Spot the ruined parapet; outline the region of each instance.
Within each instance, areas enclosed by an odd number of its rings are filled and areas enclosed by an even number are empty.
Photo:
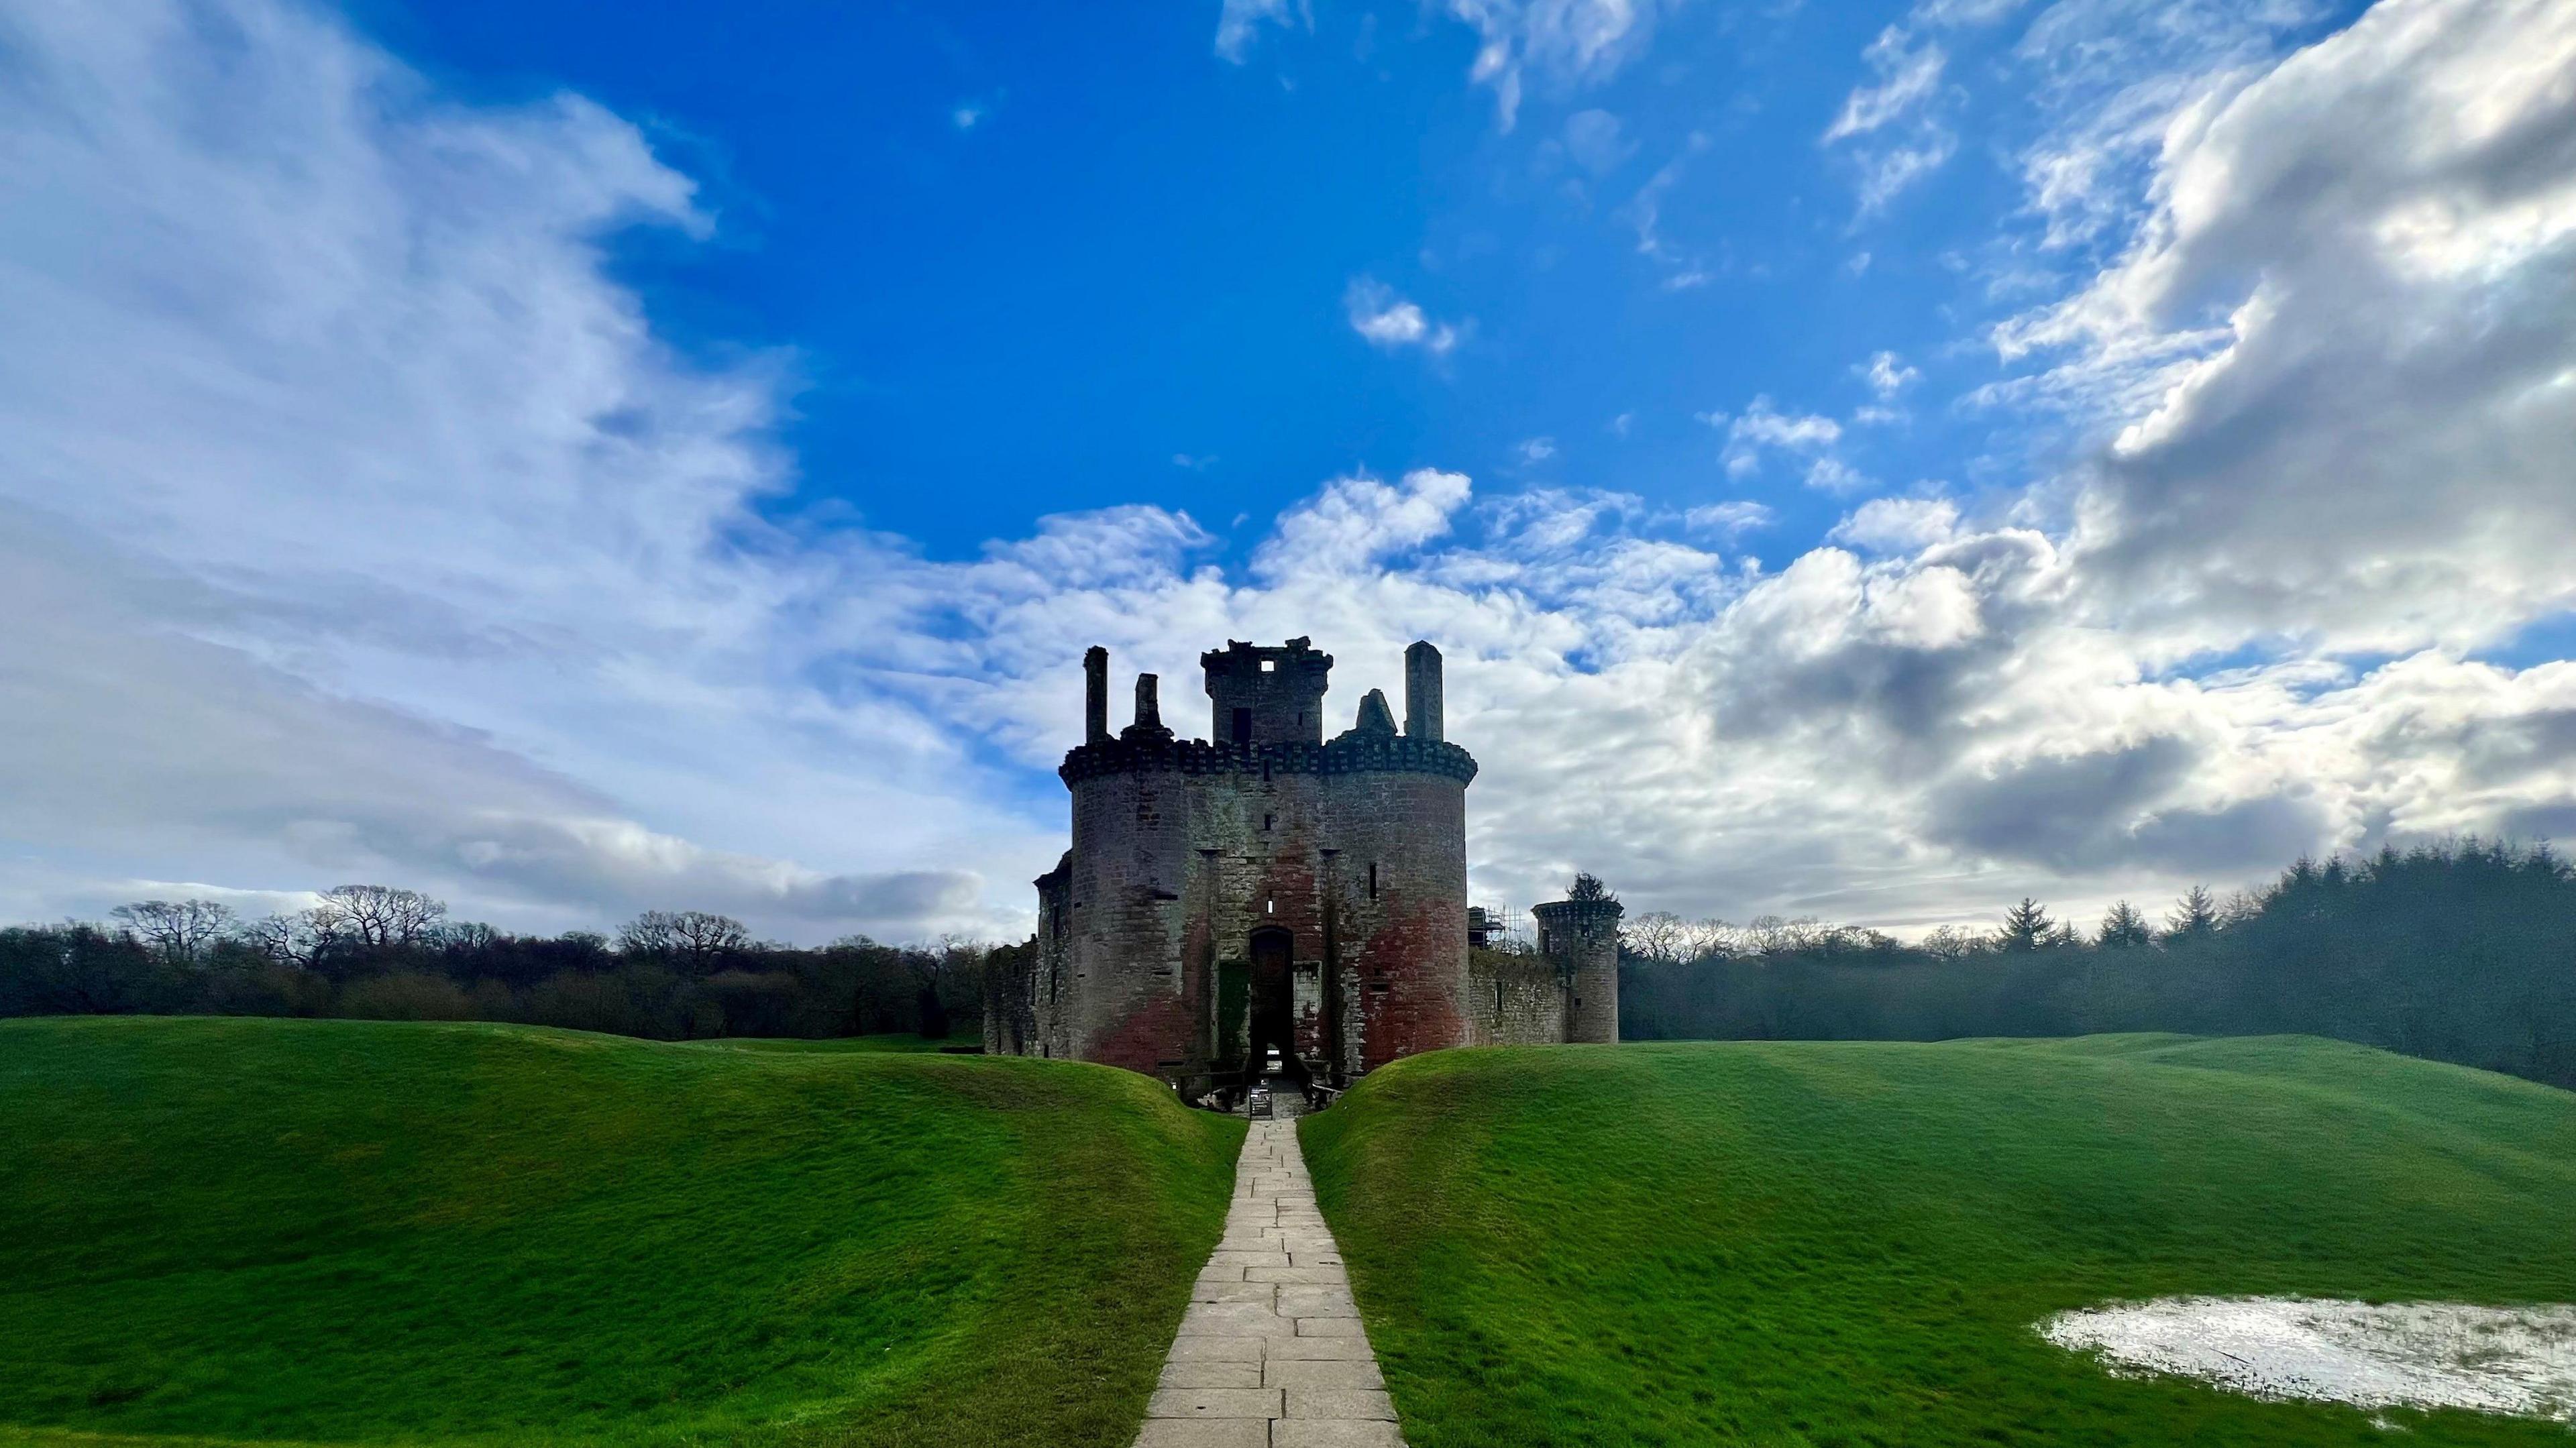
[[[1229,640],[1226,650],[1202,653],[1201,660],[1212,707],[1210,739],[1222,744],[1259,746],[1280,743],[1320,743],[1323,736],[1322,699],[1334,658],[1313,649],[1309,638],[1299,637],[1276,648]]]
[[[1597,898],[1574,898],[1535,906],[1532,912],[1538,923],[1540,953],[1554,962],[1567,983],[1565,1040],[1577,1043],[1615,1043],[1619,1038],[1618,993],[1619,925],[1624,910],[1618,900],[1604,895]]]

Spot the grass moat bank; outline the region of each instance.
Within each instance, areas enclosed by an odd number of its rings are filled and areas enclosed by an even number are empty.
[[[2335,1404],[2259,1402],[2175,1379],[2123,1380],[2041,1338],[2034,1325],[2059,1310],[2186,1293],[2510,1303],[2576,1300],[2576,1094],[2320,1039],[2127,1037],[1941,1043],[1713,1043],[1455,1051],[1399,1062],[1303,1126],[1306,1155],[1414,1448],[1597,1444],[2357,1444],[2389,1441],[2368,1413]],[[2546,1421],[2391,1410],[2413,1443],[2559,1445],[2569,1430]]]
[[[1125,1448],[1226,1207],[1242,1125],[1184,1109],[1147,1078],[1073,1063],[965,1059],[898,1050],[657,1043],[531,1027],[338,1021],[82,1018],[0,1022],[0,1444],[38,1448],[194,1441],[447,1444],[1088,1444]]]

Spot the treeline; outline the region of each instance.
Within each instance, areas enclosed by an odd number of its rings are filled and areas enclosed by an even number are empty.
[[[857,936],[814,949],[757,941],[739,920],[703,911],[645,911],[613,937],[580,930],[552,936],[514,935],[480,923],[449,920],[445,904],[417,892],[378,885],[347,885],[325,892],[311,910],[244,921],[218,902],[152,900],[117,908],[108,922],[0,929],[0,1016],[60,1014],[211,1014],[522,1022],[661,1039],[739,1036],[816,1038],[887,1033],[980,1037],[982,970],[996,947],[954,940],[932,948],[888,945]]]
[[[2025,899],[1990,933],[1943,929],[1912,945],[1869,930],[1766,918],[1744,926],[1646,914],[1624,932],[1621,1013],[1625,1039],[1924,1039],[2161,1030],[2199,1034],[2313,1033],[2576,1088],[2576,870],[2549,848],[2467,840],[2349,859],[2301,860],[2266,887],[2220,902],[2196,887],[2156,921],[2124,902],[2088,931],[2053,919],[2039,902]]]

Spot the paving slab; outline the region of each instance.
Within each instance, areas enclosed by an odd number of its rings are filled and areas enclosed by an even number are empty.
[[[1405,1448],[1390,1399],[1357,1313],[1343,1260],[1317,1209],[1291,1120],[1253,1122],[1246,1138],[1224,1235],[1194,1285],[1192,1302],[1172,1345],[1135,1448]]]

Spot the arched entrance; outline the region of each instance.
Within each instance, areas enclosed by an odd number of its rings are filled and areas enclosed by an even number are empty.
[[[1257,1068],[1268,1050],[1277,1049],[1283,1062],[1295,1062],[1293,991],[1293,937],[1287,929],[1268,927],[1255,930],[1250,937],[1249,1022],[1250,1064]]]

